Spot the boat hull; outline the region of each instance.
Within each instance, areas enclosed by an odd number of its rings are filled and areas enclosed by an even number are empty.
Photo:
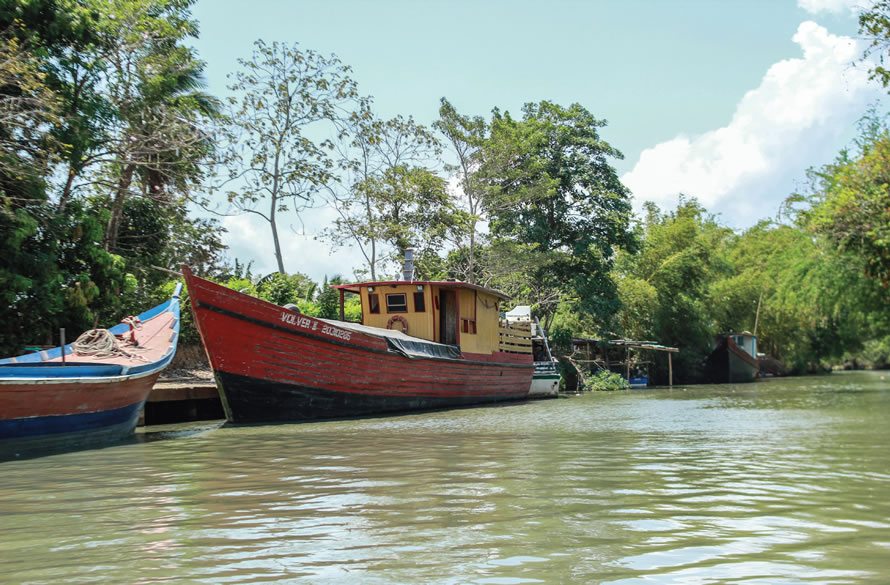
[[[535,370],[529,392],[529,398],[552,398],[558,396],[560,376],[556,366],[555,362],[535,362]]]
[[[533,372],[530,355],[499,353],[488,356],[464,354],[461,359],[407,356],[392,350],[384,337],[349,329],[346,325],[296,314],[288,310],[193,277],[184,268],[197,325],[214,372],[227,419],[234,423],[280,422],[363,416],[375,414],[446,408],[527,398]]]
[[[158,371],[147,375],[129,378],[60,380],[8,381],[0,381],[0,459],[32,452],[80,448],[119,441],[133,433],[146,400],[160,372]]]
[[[118,441],[132,434],[137,424],[143,407],[158,377],[175,355],[179,330],[179,287],[172,299],[139,315],[140,327],[136,332],[139,337],[139,346],[129,348],[133,355],[109,355],[105,357],[77,354],[71,345],[41,352],[0,360],[0,457],[20,456],[34,452],[75,449]],[[111,332],[119,336],[127,331],[127,325],[112,327]]]
[[[220,372],[216,372],[217,384],[221,391],[228,420],[237,423],[283,422],[368,416],[378,414],[453,408],[483,403],[526,398],[524,393],[491,395],[468,392],[461,396],[447,396],[351,392],[344,392],[336,389],[279,382]]]
[[[759,373],[759,362],[736,345],[730,338],[724,338],[709,356],[706,365],[708,380],[714,383],[746,383],[755,381]]]

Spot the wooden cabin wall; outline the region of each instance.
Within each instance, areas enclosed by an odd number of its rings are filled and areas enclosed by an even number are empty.
[[[499,350],[498,323],[499,325],[498,298],[485,292],[469,289],[404,283],[400,284],[375,286],[373,292],[369,292],[368,287],[361,287],[362,323],[367,326],[385,328],[394,315],[401,315],[408,323],[407,334],[424,339],[439,342],[441,338],[440,325],[441,308],[435,304],[441,289],[453,290],[457,295],[458,319],[458,327],[461,350],[471,353],[490,354]],[[406,294],[408,311],[393,313],[387,311],[386,294]],[[422,292],[424,299],[424,312],[415,311],[414,292]],[[378,295],[380,306],[380,313],[370,313],[370,294]],[[392,329],[400,329],[399,325],[393,324]],[[423,286],[423,291],[417,291],[417,286]]]
[[[462,350],[471,353],[489,354],[499,350],[498,322],[499,324],[498,298],[481,291],[462,289],[460,293],[460,313],[461,323],[460,327],[461,345]],[[463,324],[464,320],[475,321],[476,325],[476,334],[464,332]]]
[[[389,321],[394,315],[400,315],[408,322],[408,335],[434,341],[434,331],[433,327],[434,309],[430,286],[423,284],[423,291],[417,291],[418,285],[411,283],[404,284],[375,286],[373,292],[369,292],[368,287],[361,287],[361,296],[363,320],[363,324],[373,327],[386,328]],[[389,312],[387,308],[386,294],[406,294],[407,310],[403,312]],[[414,292],[423,292],[425,312],[415,312]],[[369,296],[373,294],[378,295],[380,306],[380,313],[371,313]],[[394,323],[391,328],[396,330],[401,329],[400,325]]]

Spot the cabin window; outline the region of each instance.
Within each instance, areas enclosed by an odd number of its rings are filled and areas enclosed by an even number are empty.
[[[470,334],[476,334],[477,331],[476,326],[476,321],[469,319],[461,319],[462,325],[462,332]]]
[[[425,312],[425,296],[423,292],[413,292],[414,304],[414,308],[415,312]]]
[[[407,301],[406,294],[401,293],[386,294],[387,312],[391,313],[407,312]]]
[[[369,312],[373,314],[376,313],[380,313],[379,294],[368,294],[369,302]]]

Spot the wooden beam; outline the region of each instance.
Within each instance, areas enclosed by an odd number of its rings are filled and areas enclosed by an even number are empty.
[[[669,365],[669,387],[673,388],[672,387],[673,385],[672,366],[672,353],[670,352],[668,353]]]

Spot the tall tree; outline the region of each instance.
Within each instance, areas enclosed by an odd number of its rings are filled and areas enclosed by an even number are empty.
[[[120,314],[120,307],[137,288],[144,289],[147,264],[193,258],[211,263],[220,250],[217,224],[188,218],[183,195],[197,178],[196,166],[208,146],[200,108],[201,94],[180,81],[199,76],[202,65],[181,41],[196,32],[187,0],[30,0],[26,2],[0,2],[0,24],[7,27],[8,41],[3,46],[4,53],[26,58],[17,72],[9,60],[0,75],[14,73],[16,83],[1,83],[0,95],[17,98],[16,108],[4,107],[3,112],[18,112],[19,121],[0,128],[3,137],[14,137],[15,151],[1,146],[0,161],[22,163],[19,171],[0,176],[0,229],[4,234],[0,278],[4,301],[0,318],[11,325],[0,345],[44,342],[60,325],[78,331]],[[28,323],[23,329],[14,330],[18,323]],[[7,99],[0,106],[14,105]]]
[[[445,167],[458,179],[461,199],[467,212],[463,233],[467,243],[460,242],[458,247],[465,249],[466,268],[464,277],[466,281],[472,283],[476,282],[476,271],[475,264],[479,222],[484,219],[483,199],[485,192],[484,185],[480,180],[478,174],[481,163],[481,156],[488,131],[488,125],[482,117],[472,117],[461,115],[447,99],[443,97],[440,102],[439,119],[434,123],[434,127],[443,134],[457,160],[457,164]]]
[[[219,112],[216,100],[202,91],[203,82],[201,75],[204,64],[195,57],[194,50],[182,44],[185,38],[197,36],[197,25],[190,13],[191,0],[104,0],[106,5],[101,24],[102,32],[117,40],[106,58],[109,66],[108,83],[109,97],[115,116],[104,159],[107,165],[97,181],[113,191],[106,233],[106,249],[116,249],[125,202],[128,197],[138,194],[162,202],[169,202],[175,195],[164,192],[167,186],[174,186],[181,197],[203,176],[197,164],[208,155],[212,145],[205,123]]]
[[[64,177],[58,208],[63,209],[69,197],[75,177],[81,172],[83,162],[88,159],[90,152],[104,141],[103,128],[109,118],[109,111],[100,87],[104,76],[106,63],[101,57],[103,50],[111,47],[110,39],[104,38],[99,32],[100,8],[91,0],[35,0],[28,2],[0,1],[0,26],[8,40],[10,48],[17,47],[28,54],[40,76],[42,85],[54,95],[57,103],[56,114],[42,151],[51,158],[63,163],[65,168],[55,173]],[[46,174],[52,169],[38,167]]]
[[[609,315],[619,307],[615,286],[609,275],[617,248],[634,249],[636,241],[631,225],[632,212],[629,192],[620,182],[608,158],[621,158],[622,154],[599,136],[599,129],[607,125],[577,103],[567,107],[545,102],[525,104],[521,121],[495,110],[480,172],[487,183],[486,202],[491,218],[491,229],[494,236],[521,244],[534,246],[542,262],[529,264],[527,277],[553,290],[564,289],[573,296],[578,310],[593,315]]]
[[[718,224],[696,200],[682,197],[676,211],[663,213],[653,204],[647,204],[647,216],[644,222],[643,243],[638,254],[621,253],[616,263],[615,279],[618,283],[623,308],[615,314],[622,336],[656,340],[666,345],[680,347],[684,350],[673,359],[678,380],[698,381],[701,362],[708,355],[714,330],[712,306],[707,301],[708,289],[714,281],[731,273],[731,267],[726,260],[726,241],[734,235],[731,230]],[[753,321],[755,308],[749,302],[744,315]]]
[[[866,126],[864,135],[859,138],[855,152],[845,151],[832,163],[810,173],[815,187],[808,199],[810,208],[802,212],[802,217],[812,229],[825,237],[839,250],[857,257],[864,273],[880,282],[885,288],[890,287],[890,161],[890,131],[880,121]]]
[[[349,77],[350,69],[334,56],[327,57],[310,50],[301,50],[297,44],[290,46],[275,42],[270,45],[258,39],[253,55],[248,59],[239,59],[240,66],[229,89],[241,97],[230,97],[230,105],[234,108],[225,134],[229,148],[223,161],[227,171],[228,199],[244,212],[255,214],[267,222],[271,231],[275,257],[279,271],[285,273],[279,235],[278,214],[305,209],[322,186],[335,179],[334,164],[329,152],[334,147],[331,139],[313,140],[313,136],[324,136],[337,132],[336,123],[344,117],[357,98],[356,83]]]
[[[442,211],[444,187],[426,168],[439,151],[438,143],[430,131],[410,118],[398,116],[389,120],[381,120],[372,113],[370,99],[365,98],[349,118],[339,145],[340,166],[344,173],[342,181],[329,183],[327,187],[329,201],[340,217],[324,234],[336,245],[355,244],[363,255],[372,280],[376,280],[381,268],[393,260],[401,257],[407,247],[426,247],[435,235],[426,229],[432,226],[430,217]]]

